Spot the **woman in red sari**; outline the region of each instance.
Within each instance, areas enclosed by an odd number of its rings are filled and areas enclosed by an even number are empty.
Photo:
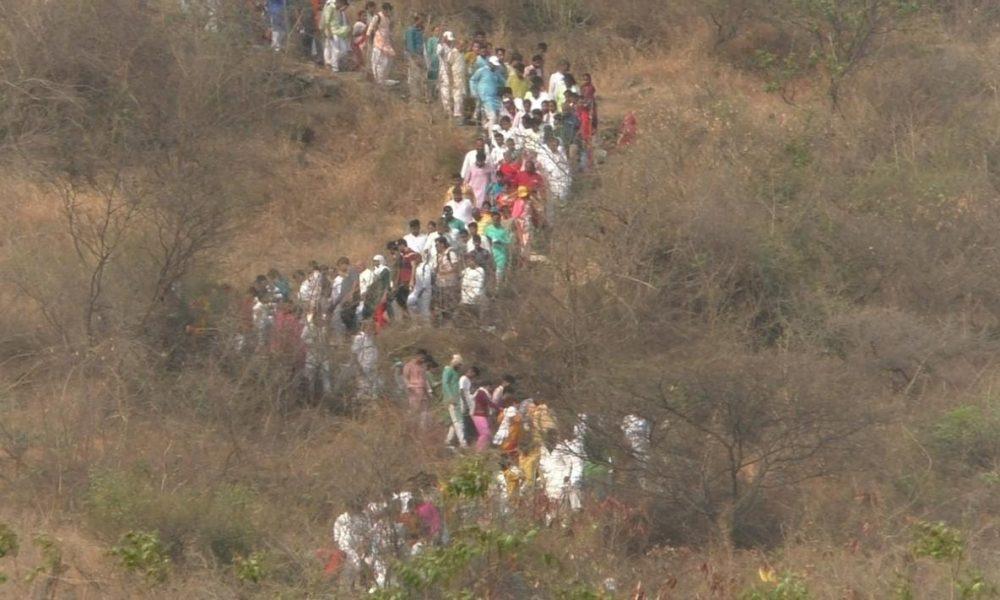
[[[585,104],[589,106],[592,130],[596,131],[598,127],[598,116],[596,96],[596,88],[593,84],[591,75],[588,73],[584,73],[581,78],[582,82],[580,89],[580,95]]]
[[[358,12],[358,20],[354,25],[352,30],[351,47],[355,69],[359,70],[363,68],[365,63],[365,52],[367,44],[367,21],[368,13],[363,9]]]

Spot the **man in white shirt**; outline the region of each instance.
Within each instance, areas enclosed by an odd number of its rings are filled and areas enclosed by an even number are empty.
[[[500,124],[504,131],[519,128],[524,114],[523,108],[518,108],[513,97],[507,93],[502,98],[502,107],[500,113]],[[510,128],[504,128],[504,117],[510,118]]]
[[[322,271],[320,266],[315,261],[312,265],[311,274],[304,280],[300,286],[298,294],[298,299],[302,307],[306,314],[312,314],[318,306],[322,289]]]
[[[332,279],[331,284],[330,294],[327,301],[327,312],[329,319],[329,326],[332,331],[337,334],[334,339],[339,340],[342,335],[346,332],[346,328],[342,318],[342,308],[344,275],[338,271],[338,274]]]
[[[505,149],[506,140],[505,133],[498,124],[494,129],[492,134],[493,140],[488,156],[488,160],[493,164],[498,166],[502,163],[506,147]]]
[[[465,180],[468,174],[476,164],[476,156],[479,151],[486,152],[486,146],[485,141],[481,136],[477,136],[474,141],[474,149],[466,153],[460,173],[463,180]],[[495,164],[494,166],[487,156],[487,167],[491,170],[495,169]]]
[[[544,177],[547,186],[548,198],[553,202],[549,202],[546,207],[547,216],[551,219],[551,211],[557,205],[562,206],[568,197],[573,179],[572,170],[564,150],[559,144],[558,138],[551,137],[538,153],[537,158],[537,164]]]
[[[413,287],[407,299],[407,305],[409,313],[413,318],[426,322],[431,318],[431,304],[433,289],[434,264],[430,259],[428,250],[420,253],[419,258],[414,265]]]
[[[462,400],[466,408],[466,414],[471,415],[474,408],[473,395],[473,384],[472,379],[478,376],[479,370],[476,366],[470,366],[459,379],[459,387]]]
[[[480,234],[477,222],[474,221],[469,223],[467,229],[469,237],[469,242],[465,251],[466,252],[473,252],[475,248],[474,238]],[[492,242],[487,236],[481,236],[482,244],[481,242],[481,247],[492,254]]]
[[[358,392],[368,397],[376,395],[380,387],[379,375],[377,369],[379,354],[374,338],[374,324],[370,321],[366,321],[359,332],[353,340],[351,350],[360,369],[358,381]]]
[[[454,218],[461,221],[464,225],[474,221],[473,214],[474,205],[471,199],[463,197],[463,190],[456,186],[453,190],[453,197],[445,206],[450,207]]]
[[[409,222],[409,233],[403,236],[408,248],[419,254],[425,251],[428,235],[421,233],[421,223],[419,219],[414,219]]]
[[[524,111],[528,114],[537,109],[541,109],[543,103],[548,101],[552,98],[547,91],[543,88],[544,84],[543,80],[539,77],[532,77],[532,88],[527,92],[524,98]]]
[[[463,311],[475,319],[479,319],[482,306],[485,300],[486,280],[485,270],[467,253],[464,260],[464,267],[461,280],[461,304]]]
[[[570,62],[563,60],[558,63],[556,71],[550,76],[548,86],[548,93],[551,99],[558,100],[560,92],[565,90],[565,74],[570,70]]]

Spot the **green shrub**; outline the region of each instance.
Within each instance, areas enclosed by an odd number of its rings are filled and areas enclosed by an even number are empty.
[[[10,555],[15,557],[18,553],[19,547],[19,542],[18,537],[14,531],[5,524],[0,523],[0,558]],[[4,573],[0,572],[0,583],[4,583],[8,578]]]
[[[182,490],[164,492],[154,488],[148,475],[139,470],[119,471],[102,470],[92,474],[85,504],[93,526],[108,536],[119,536],[128,531],[156,531],[165,549],[176,558],[180,556],[185,545],[192,544],[207,550],[222,564],[231,564],[235,557],[248,555],[256,544],[258,532],[253,522],[253,514],[256,498],[250,489],[240,485],[223,485],[211,490]]]
[[[444,492],[446,496],[462,499],[477,499],[485,497],[489,489],[491,481],[490,471],[487,467],[485,460],[477,456],[463,460],[451,477],[446,480]]]
[[[913,525],[913,541],[911,547],[912,554],[917,557],[927,557],[946,562],[961,560],[964,553],[964,542],[960,532],[942,522],[933,523],[921,521]]]
[[[945,414],[932,426],[930,435],[932,447],[938,456],[949,461],[977,469],[994,469],[1000,459],[1000,417],[995,410],[985,410],[977,406],[970,405],[957,408]]]
[[[62,550],[59,544],[59,540],[45,533],[40,533],[33,538],[33,543],[40,553],[42,558],[41,564],[34,569],[27,577],[27,581],[32,581],[40,575],[45,575],[49,580],[56,578],[66,569],[62,559]]]
[[[239,485],[226,485],[216,490],[207,502],[207,507],[199,523],[198,530],[199,537],[217,559],[224,564],[231,564],[236,557],[249,555],[259,535],[252,521],[252,510],[255,499],[253,492],[247,487]]]
[[[165,581],[169,573],[170,561],[166,549],[159,539],[159,535],[155,532],[130,531],[123,536],[119,544],[111,550],[110,554],[117,557],[120,561],[122,567],[131,572],[139,572],[145,577],[147,581],[159,583]]]
[[[265,564],[266,560],[266,555],[262,552],[254,552],[245,558],[242,556],[236,556],[233,562],[236,576],[240,581],[249,583],[258,584],[265,578],[267,571]]]
[[[793,573],[785,573],[775,580],[766,582],[742,593],[739,598],[743,600],[809,600],[810,596],[808,589],[804,581],[797,575]]]

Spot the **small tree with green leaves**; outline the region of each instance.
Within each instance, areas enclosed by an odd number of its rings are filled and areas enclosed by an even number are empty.
[[[19,539],[15,532],[6,524],[0,523],[0,559],[9,556],[17,556],[19,549]],[[0,583],[4,583],[8,578],[4,573],[0,572]]]
[[[119,544],[111,550],[110,554],[117,557],[120,561],[121,566],[130,572],[140,572],[150,583],[159,583],[165,581],[169,573],[170,561],[168,554],[157,532],[129,531],[123,537]]]
[[[265,553],[259,551],[253,553],[246,557],[238,556],[234,557],[234,569],[237,579],[245,583],[258,584],[262,582],[266,576],[267,570],[265,565],[266,559]]]
[[[878,46],[880,39],[898,28],[903,21],[920,10],[919,0],[785,0],[784,6],[775,11],[779,18],[806,32],[812,39],[811,58],[824,67],[830,100],[835,108],[839,105],[842,83],[850,75],[857,70]]]

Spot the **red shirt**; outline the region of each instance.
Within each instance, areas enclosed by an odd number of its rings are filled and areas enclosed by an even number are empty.
[[[411,279],[414,263],[419,257],[418,253],[408,248],[401,254],[396,275],[396,286],[409,286]]]
[[[493,406],[491,395],[489,393],[485,388],[480,387],[475,393],[473,397],[474,405],[473,416],[489,416],[490,410]]]
[[[523,186],[528,188],[532,191],[536,191],[541,188],[544,182],[543,177],[537,171],[534,173],[529,173],[526,171],[520,171],[515,178],[515,183],[518,187]]]
[[[295,363],[299,363],[304,359],[305,347],[301,339],[303,326],[297,317],[292,313],[279,310],[275,317],[274,325],[269,342],[271,352],[287,357],[292,357]]]
[[[516,182],[516,177],[521,171],[521,166],[519,162],[513,161],[515,162],[504,162],[500,165],[499,170],[503,183]]]

